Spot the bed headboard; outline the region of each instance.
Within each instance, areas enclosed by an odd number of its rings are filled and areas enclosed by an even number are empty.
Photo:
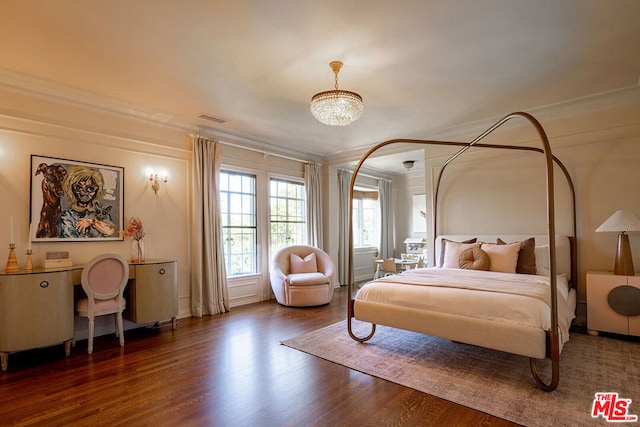
[[[479,242],[496,243],[498,237],[505,242],[512,242],[521,241],[533,237],[535,238],[535,247],[537,274],[542,275],[549,275],[548,244],[548,235],[530,235],[441,235],[436,238],[435,247],[435,265],[439,267],[440,254],[443,238],[455,241],[463,241],[474,238]],[[569,281],[575,284],[574,275],[574,271],[573,238],[565,235],[556,235],[555,241],[556,245],[556,268],[558,274],[566,274]]]

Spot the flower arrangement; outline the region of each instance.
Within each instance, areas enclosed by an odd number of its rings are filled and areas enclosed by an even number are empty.
[[[137,217],[130,217],[128,221],[127,220],[127,225],[126,230],[118,232],[121,237],[130,237],[134,240],[139,241],[145,236],[144,228],[141,220]]]

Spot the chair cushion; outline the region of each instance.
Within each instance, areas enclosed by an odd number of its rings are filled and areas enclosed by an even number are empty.
[[[118,303],[116,298],[105,300],[96,300],[95,309],[94,315],[97,315],[114,313],[118,313]],[[76,313],[80,316],[87,317],[88,313],[88,298],[80,298],[76,303]]]
[[[303,258],[295,254],[290,254],[290,266],[291,273],[297,274],[300,273],[311,273],[318,272],[316,257],[315,253],[311,253]]]
[[[325,284],[329,284],[329,278],[323,274],[318,272],[311,273],[288,274],[287,278],[290,285],[295,286],[312,285]]]

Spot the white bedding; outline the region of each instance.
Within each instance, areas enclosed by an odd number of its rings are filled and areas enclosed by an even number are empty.
[[[436,268],[412,269],[401,274],[389,276],[368,283],[358,291],[355,300],[362,300],[405,307],[510,323],[546,330],[550,329],[549,277],[544,276],[503,273],[484,271]],[[569,327],[575,315],[575,291],[569,288],[565,275],[557,275],[558,299],[558,320],[561,347],[569,338]],[[535,296],[530,295],[524,288],[530,288]]]

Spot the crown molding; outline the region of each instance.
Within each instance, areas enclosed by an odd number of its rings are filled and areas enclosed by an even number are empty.
[[[0,68],[0,89],[5,91],[85,110],[159,126],[183,132],[189,135],[199,134],[208,137],[237,144],[250,150],[259,151],[269,154],[307,159],[311,162],[319,162],[323,157],[317,153],[301,152],[281,148],[260,140],[252,136],[235,131],[211,127],[204,124],[204,120],[196,117],[187,117],[165,112],[151,110],[140,106],[122,102],[106,96],[9,70],[4,68]]]
[[[342,151],[329,156],[323,156],[316,152],[302,152],[282,148],[261,140],[254,136],[235,131],[207,126],[202,119],[195,117],[187,117],[160,111],[156,111],[110,98],[102,95],[20,73],[4,68],[0,68],[0,89],[7,91],[100,113],[169,128],[191,134],[197,133],[206,136],[243,145],[250,149],[292,157],[308,159],[315,162],[326,162],[330,164],[344,163],[359,159],[372,145]],[[620,89],[548,105],[525,110],[541,122],[549,122],[633,103],[640,103],[640,84]],[[489,118],[431,130],[427,137],[425,132],[404,137],[410,139],[429,139],[434,140],[465,141],[471,135],[479,135],[504,116],[497,116]],[[513,122],[515,126],[523,126],[526,124]]]

